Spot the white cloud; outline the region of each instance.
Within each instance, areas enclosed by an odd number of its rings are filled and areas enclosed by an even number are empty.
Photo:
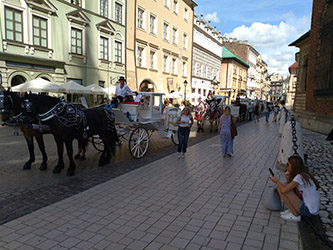
[[[217,12],[214,12],[210,14],[206,14],[204,18],[205,20],[210,21],[215,23],[219,23],[220,21],[219,17],[217,16]]]
[[[268,65],[268,69],[269,73],[281,73],[284,77],[288,75],[288,67],[293,64],[295,60],[295,54],[299,49],[287,45],[298,38],[310,29],[310,22],[311,18],[307,16],[297,19],[291,11],[283,15],[285,21],[281,21],[278,25],[274,25],[267,23],[254,22],[250,27],[242,26],[236,28],[230,33],[225,35],[228,37],[236,38],[240,40],[247,40],[258,52],[262,54],[263,58]]]

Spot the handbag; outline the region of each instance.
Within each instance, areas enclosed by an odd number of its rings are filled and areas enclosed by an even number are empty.
[[[231,136],[233,140],[236,135],[237,137],[238,132],[237,134],[237,129],[236,125],[233,121],[233,116],[231,116],[231,128],[230,126],[231,132]]]
[[[277,211],[281,210],[281,199],[276,186],[275,185],[273,186],[267,186],[266,188],[264,206],[265,204],[266,209],[270,210]]]

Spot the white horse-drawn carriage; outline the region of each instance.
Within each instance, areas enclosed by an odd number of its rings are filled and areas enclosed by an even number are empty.
[[[127,140],[130,154],[135,158],[139,159],[145,155],[148,149],[151,135],[155,131],[159,131],[161,138],[166,139],[171,138],[173,143],[177,145],[178,141],[176,120],[180,114],[180,110],[177,108],[171,108],[167,107],[163,110],[163,102],[162,98],[164,94],[163,93],[141,92],[137,94],[142,96],[140,102],[121,103],[118,108],[112,110],[115,115],[115,121],[118,137]],[[92,142],[95,148],[102,151],[104,146],[98,136],[92,137]]]

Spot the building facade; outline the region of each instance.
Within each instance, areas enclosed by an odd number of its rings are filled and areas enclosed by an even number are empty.
[[[128,40],[126,53],[128,62],[126,70],[127,74],[127,82],[131,89],[141,91],[170,93],[172,91],[179,91],[184,92],[186,86],[184,82],[191,82],[192,50],[193,11],[196,4],[191,0],[174,0],[152,1],[138,0],[128,2],[128,24],[127,28]]]
[[[332,23],[333,15],[333,0],[313,0],[311,30],[298,39],[290,45],[300,48],[300,52],[295,56],[298,63],[298,78],[295,99],[295,117],[301,124],[305,128],[326,134],[330,132],[333,126],[333,49],[332,45],[333,41]]]
[[[262,57],[260,54],[257,56],[256,73],[255,79],[256,83],[256,91],[259,91],[255,94],[257,95],[259,99],[264,100],[268,100],[268,93],[270,89],[269,86],[267,79],[267,65],[265,61],[263,61]]]
[[[221,67],[220,90],[220,94],[225,96],[229,96],[230,99],[235,99],[239,95],[246,95],[247,73],[249,65],[237,56],[230,51],[226,47],[222,46],[222,62]]]
[[[224,38],[223,45],[229,50],[249,65],[247,77],[246,93],[247,97],[254,99],[260,98],[262,90],[259,82],[255,80],[262,77],[258,75],[259,71],[256,70],[257,64],[257,60],[260,53],[252,46],[246,41],[237,40],[236,38],[228,38],[230,39]]]
[[[297,76],[298,63],[296,62],[289,67],[290,78],[289,76],[289,88],[287,94],[286,105],[289,107],[294,107],[295,94],[296,90]]]
[[[277,102],[280,100],[281,100],[283,92],[283,78],[280,74],[276,73],[274,74],[272,74],[269,78],[270,91],[269,92],[270,98],[268,99],[272,102]]]
[[[37,78],[43,78],[52,82],[60,84],[72,80],[83,85],[96,84],[107,88],[119,75],[125,75],[125,55],[126,39],[125,30],[126,22],[125,18],[126,0],[100,0],[96,1],[80,0],[29,0],[25,1],[11,0],[0,0],[1,35],[0,40],[0,72],[3,86],[10,87]]]
[[[248,51],[248,63],[250,67],[249,66],[247,77],[247,95],[248,97],[253,99],[258,98],[260,98],[260,89],[257,83],[256,78],[258,78],[256,67],[257,65],[257,58],[259,55],[259,53],[251,46],[249,46]]]
[[[222,58],[222,40],[221,31],[216,31],[216,26],[212,28],[210,22],[206,23],[203,18],[202,13],[199,19],[198,16],[195,16],[193,28],[193,49],[192,72],[191,92],[192,92],[194,98],[190,98],[191,103],[197,103],[199,99],[205,100],[210,90],[216,94],[218,94],[218,89],[220,81],[220,74]]]

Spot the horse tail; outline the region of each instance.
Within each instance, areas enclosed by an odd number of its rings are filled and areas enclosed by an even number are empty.
[[[105,115],[106,115],[107,129],[109,135],[110,141],[110,146],[111,152],[114,156],[115,153],[116,143],[118,139],[115,124],[115,114],[110,110],[108,110],[104,109]]]

